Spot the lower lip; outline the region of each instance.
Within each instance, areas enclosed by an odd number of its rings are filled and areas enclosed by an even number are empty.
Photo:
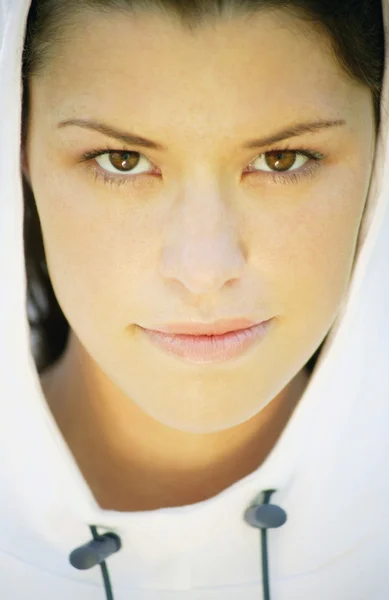
[[[222,335],[208,336],[202,335],[198,336],[190,335],[173,335],[147,329],[143,329],[152,343],[165,351],[169,354],[185,359],[186,361],[198,364],[204,364],[216,362],[220,362],[238,357],[245,353],[248,349],[263,339],[269,329],[273,319],[266,321],[247,329],[231,332]]]

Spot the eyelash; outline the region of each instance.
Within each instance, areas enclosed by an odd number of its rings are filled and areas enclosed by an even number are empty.
[[[265,178],[270,179],[275,184],[279,184],[298,183],[303,177],[309,177],[313,176],[323,159],[328,158],[324,154],[304,148],[295,149],[287,145],[286,146],[273,149],[258,155],[250,162],[255,162],[256,159],[265,154],[272,152],[281,152],[292,151],[296,156],[301,156],[311,159],[303,167],[296,171],[280,173],[267,171],[254,170],[247,172],[250,174],[266,173]],[[109,174],[96,164],[92,169],[96,180],[102,180],[104,184],[116,188],[127,184],[134,185],[139,177],[149,173],[143,173],[131,176],[130,174],[124,177]],[[89,162],[105,154],[132,152],[139,154],[140,157],[145,156],[139,152],[127,149],[114,149],[106,147],[94,149],[83,154],[80,162]]]

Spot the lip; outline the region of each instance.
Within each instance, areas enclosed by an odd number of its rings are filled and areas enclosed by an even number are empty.
[[[197,322],[185,323],[175,323],[167,325],[155,326],[147,329],[149,330],[169,334],[178,335],[182,334],[187,335],[195,335],[199,336],[206,335],[220,335],[234,331],[246,329],[256,325],[259,323],[243,318],[238,319],[220,320],[209,323],[201,323]]]
[[[167,353],[194,364],[206,364],[224,361],[239,357],[263,339],[273,322],[273,318],[265,321],[238,329],[228,330],[232,324],[239,321],[219,322],[211,324],[177,324],[165,326],[164,329],[186,330],[190,329],[197,332],[207,330],[207,334],[197,333],[193,334],[181,333],[174,333],[153,329],[140,328],[152,344]],[[227,326],[227,331],[215,335],[208,332],[212,330],[223,331]],[[242,319],[238,322],[241,326]]]

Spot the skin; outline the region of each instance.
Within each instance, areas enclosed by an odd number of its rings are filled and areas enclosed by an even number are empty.
[[[333,58],[325,34],[310,28],[285,11],[220,20],[191,34],[165,15],[80,15],[42,74],[31,79],[28,135],[24,153],[24,171],[34,191],[42,228],[49,271],[57,298],[72,328],[65,354],[41,376],[42,389],[62,433],[99,504],[106,509],[137,510],[189,504],[212,496],[258,467],[270,453],[306,388],[308,376],[304,366],[331,328],[348,287],[373,164],[376,138],[372,98],[369,89],[350,79]],[[165,353],[148,342],[137,327],[191,320],[203,322],[244,316],[255,321],[276,317],[266,337],[242,356],[219,364],[193,365]],[[143,175],[121,174],[127,181],[119,187],[94,178],[95,161],[81,162],[82,153],[96,149],[140,152],[132,166]],[[307,149],[325,155],[311,176],[275,182],[270,176],[277,169],[266,153],[287,147],[293,150]],[[93,119],[164,144],[166,151],[124,144],[96,131],[76,126],[57,127],[66,119]],[[319,120],[344,120],[345,124],[306,133],[285,141],[249,149],[243,147],[248,140],[268,136],[296,124]],[[306,170],[310,160],[293,156],[288,173]],[[113,168],[106,156],[100,168]]]

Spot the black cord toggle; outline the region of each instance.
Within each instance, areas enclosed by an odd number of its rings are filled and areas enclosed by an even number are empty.
[[[261,494],[263,503],[259,500],[253,505],[247,508],[244,514],[244,519],[250,526],[261,529],[273,528],[277,528],[281,526],[286,522],[287,518],[286,512],[279,506],[274,504],[269,504],[270,497],[275,490],[267,490]]]
[[[121,549],[121,539],[117,534],[109,532],[102,535],[97,536],[92,540],[72,551],[69,557],[71,565],[76,568],[82,570],[89,569],[98,564],[102,563],[110,556]]]

